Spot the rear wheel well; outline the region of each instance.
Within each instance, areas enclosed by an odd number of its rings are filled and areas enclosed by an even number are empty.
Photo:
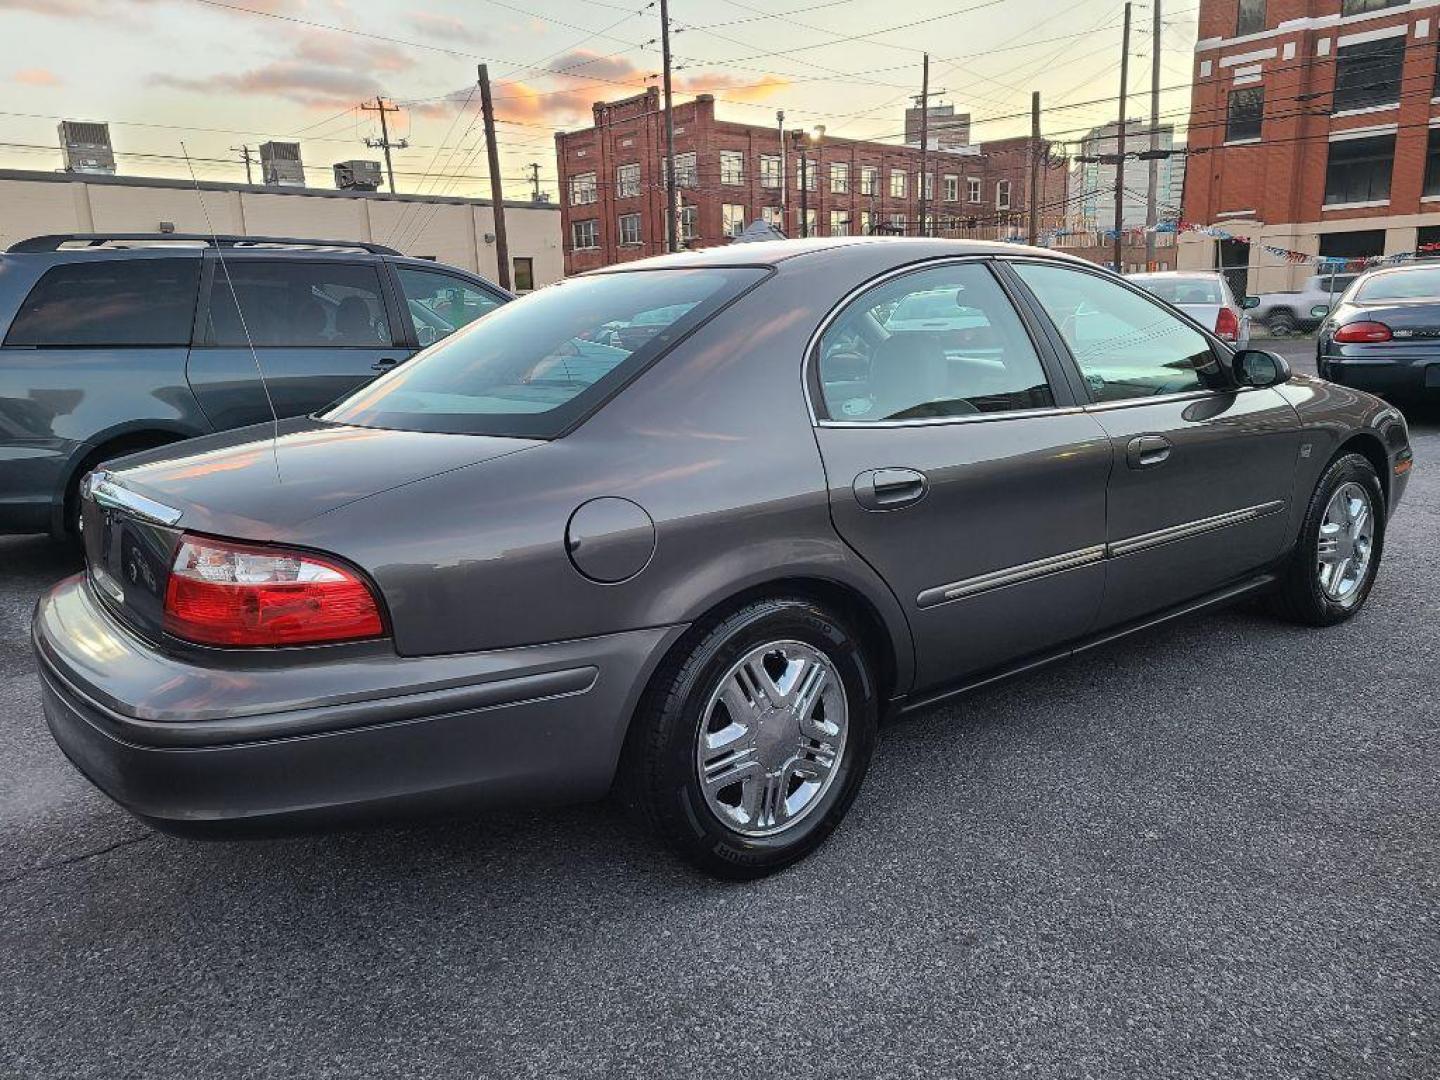
[[[187,436],[160,428],[128,432],[98,445],[85,456],[71,474],[66,484],[60,528],[65,535],[73,535],[78,514],[79,485],[86,473],[105,460],[162,446],[183,440]]]

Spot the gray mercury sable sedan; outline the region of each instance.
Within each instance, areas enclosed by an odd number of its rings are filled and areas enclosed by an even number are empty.
[[[1199,325],[1108,271],[1049,251],[935,239],[841,238],[732,246],[638,262],[582,276],[504,306],[317,415],[210,436],[121,460],[87,476],[81,501],[88,568],[41,600],[33,626],[48,723],[61,749],[106,794],[159,829],[208,834],[265,831],[456,807],[597,798],[612,788],[677,851],[713,874],[750,878],[785,866],[821,844],[858,795],[883,718],[1217,603],[1263,592],[1283,617],[1319,627],[1350,618],[1367,600],[1412,459],[1402,415],[1370,394],[1291,374],[1278,355],[1230,350]]]

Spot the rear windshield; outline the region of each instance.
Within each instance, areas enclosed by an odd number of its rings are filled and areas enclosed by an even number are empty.
[[[1215,279],[1198,277],[1192,278],[1155,278],[1137,277],[1132,280],[1151,294],[1175,305],[1216,305],[1224,303],[1219,283]]]
[[[1379,275],[1361,282],[1353,299],[1360,301],[1376,301],[1428,299],[1440,301],[1440,266],[1431,268],[1419,269]]]
[[[725,304],[765,276],[765,270],[746,268],[710,268],[628,272],[582,277],[555,285],[508,304],[420,353],[416,358],[338,403],[321,416],[327,421],[361,426],[432,432],[550,438],[562,433],[625,381]]]

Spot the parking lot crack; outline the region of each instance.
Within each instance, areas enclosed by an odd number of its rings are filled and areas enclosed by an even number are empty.
[[[12,876],[0,879],[0,887],[5,887],[45,872],[61,869],[106,855],[119,849],[139,844],[154,839],[154,832],[126,838],[92,851],[84,852],[51,862],[39,864]]]

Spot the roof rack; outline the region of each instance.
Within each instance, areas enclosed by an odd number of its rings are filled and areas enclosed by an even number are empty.
[[[400,251],[384,245],[361,241],[284,237],[166,233],[74,233],[43,235],[20,241],[9,247],[9,253],[31,253],[67,250],[97,250],[146,247],[184,246],[224,247],[238,249],[275,249],[284,250],[366,252],[379,255],[402,255]]]

